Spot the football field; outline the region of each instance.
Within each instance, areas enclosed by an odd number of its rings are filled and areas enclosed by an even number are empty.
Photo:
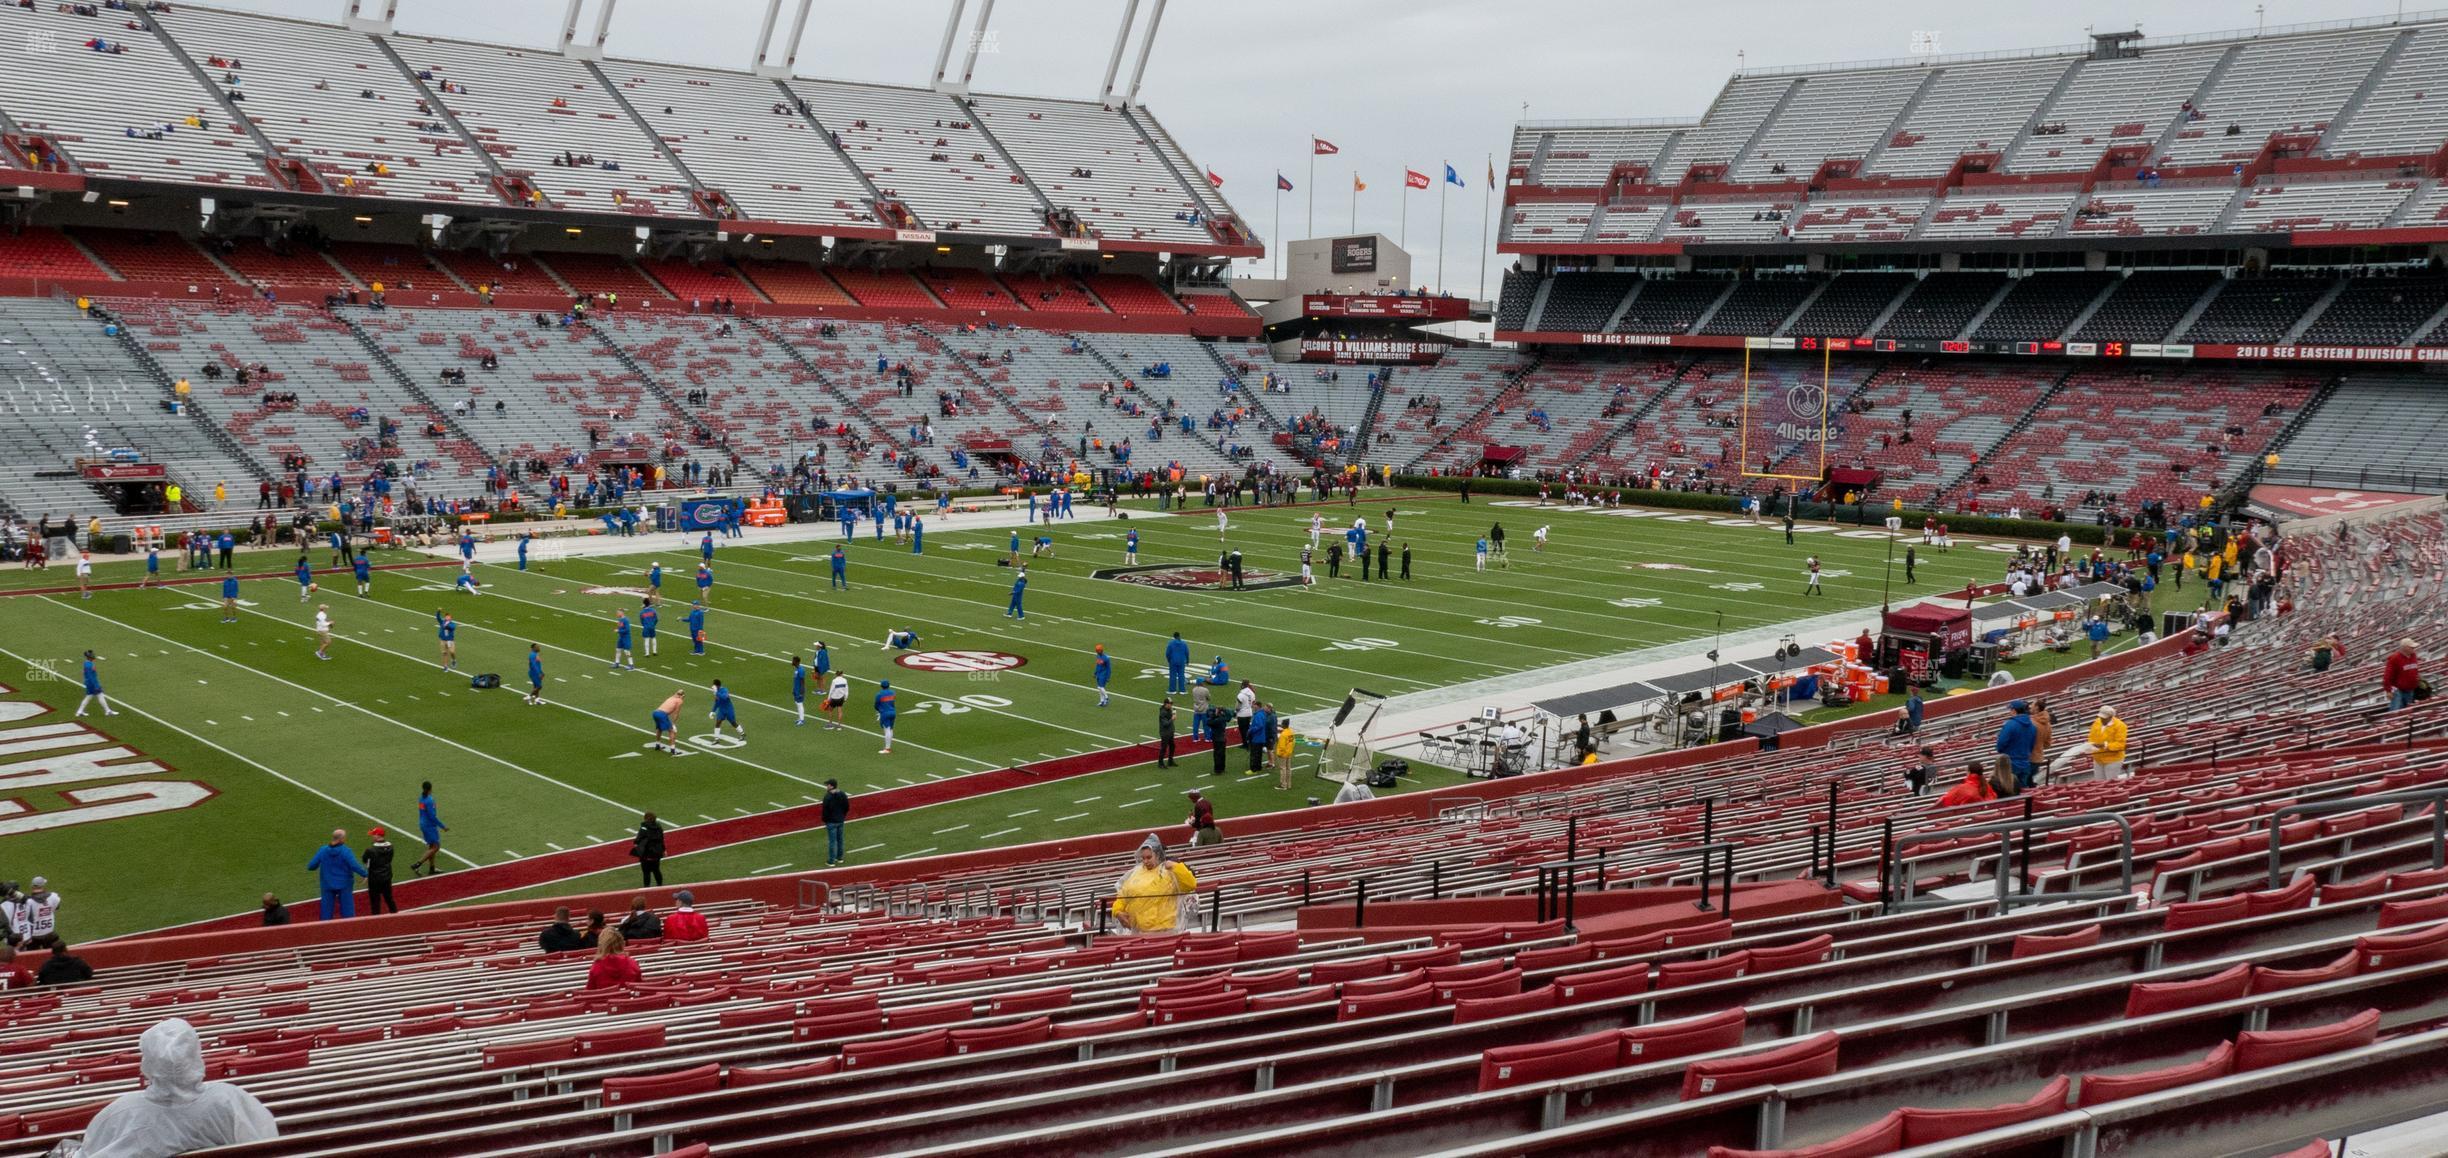
[[[164,588],[34,593],[75,583],[69,568],[0,573],[7,612],[8,791],[0,796],[0,879],[45,875],[67,899],[63,929],[78,940],[247,911],[267,889],[294,901],[314,895],[305,860],[333,829],[390,828],[404,864],[415,856],[418,783],[433,780],[451,870],[625,841],[646,810],[671,829],[670,882],[820,867],[823,834],[794,833],[694,852],[689,828],[809,804],[834,777],[854,796],[1106,751],[1151,740],[1166,681],[1162,647],[1178,631],[1199,674],[1218,656],[1308,736],[1354,686],[1393,696],[1697,638],[1878,604],[1886,546],[1874,532],[1820,528],[1789,547],[1771,523],[1667,511],[1580,511],[1407,494],[1318,507],[1233,511],[1221,537],[1212,511],[1082,518],[1019,531],[1029,574],[1025,621],[1007,614],[1014,572],[1001,565],[1015,529],[929,519],[922,554],[864,527],[847,550],[849,589],[833,588],[826,563],[839,531],[808,526],[717,542],[704,655],[693,654],[684,620],[699,559],[698,538],[665,534],[551,551],[520,572],[506,543],[478,554],[482,595],[455,590],[456,562],[403,551],[380,552],[370,598],[317,547],[318,593],[301,601],[290,551],[244,554],[238,622],[221,622],[218,576]],[[1232,753],[1230,777],[1209,777],[1205,752],[1163,771],[1146,764],[930,804],[851,824],[852,861],[859,863],[1180,822],[1182,787],[1209,789],[1224,820],[1332,793],[1302,767],[1290,793]],[[1324,548],[1362,515],[1376,544],[1391,511],[1393,558],[1410,545],[1413,579],[1328,578]],[[844,732],[821,727],[812,675],[807,725],[794,725],[789,664],[822,642],[853,684]],[[1996,577],[2003,560],[1971,543],[1920,557],[1917,589],[1904,586],[1897,542],[1896,601]],[[658,653],[613,669],[614,613],[636,613],[658,560],[664,595]],[[650,712],[676,688],[687,691],[680,758],[651,749]],[[120,716],[71,720],[86,648]],[[883,755],[872,704],[878,679],[891,679],[900,706],[895,750]],[[731,689],[745,737],[717,734],[706,715],[717,678]],[[1220,543],[1243,552],[1250,591],[1209,587]],[[1472,544],[1500,521],[1507,532],[1509,565],[1476,570]],[[1269,585],[1295,578],[1313,512],[1323,517],[1314,586]],[[457,618],[459,671],[439,669],[435,611]],[[1101,708],[1090,676],[1098,644],[1114,657],[1111,706]],[[546,703],[524,703],[529,645],[541,648]],[[312,621],[325,604],[335,625],[329,660],[316,659]],[[1803,597],[1803,558],[1822,558],[1827,594]],[[96,584],[133,583],[141,563],[100,564]],[[1140,532],[1140,571],[1119,573],[1128,529]],[[1453,783],[1452,773],[1422,768],[1407,789]],[[917,632],[911,649],[882,647],[889,629]],[[499,673],[500,690],[472,690],[470,674]],[[635,882],[626,870],[584,882],[594,888]],[[1052,539],[1050,555],[1029,557],[1038,534]]]

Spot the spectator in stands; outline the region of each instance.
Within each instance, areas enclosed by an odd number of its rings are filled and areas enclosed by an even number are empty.
[[[659,867],[665,852],[664,831],[652,812],[646,812],[643,816],[629,852],[639,860],[642,873],[642,884],[647,887],[660,886],[664,881]]]
[[[2039,739],[2038,729],[2032,717],[2029,703],[2018,698],[2009,704],[2010,715],[1997,730],[1994,749],[2012,773],[2017,790],[2030,788],[2033,776],[2033,755]]]
[[[618,930],[608,928],[600,932],[598,954],[590,966],[585,987],[590,990],[614,988],[638,983],[643,980],[642,970],[626,950],[626,940]]]
[[[279,1132],[273,1116],[254,1095],[232,1084],[205,1081],[206,1068],[198,1034],[187,1020],[171,1017],[146,1030],[140,1038],[142,1088],[119,1096],[90,1120],[76,1153],[93,1158],[163,1158],[203,1150],[276,1138]]]
[[[1191,813],[1183,822],[1191,831],[1191,842],[1195,847],[1223,843],[1224,837],[1215,821],[1213,804],[1197,788],[1186,791],[1191,807]],[[1220,752],[1223,747],[1222,730],[1217,728],[1215,746]]]
[[[2315,673],[2328,671],[2335,660],[2342,657],[2342,647],[2334,635],[2324,637],[2314,645],[2309,654],[2309,669]]]
[[[37,983],[46,986],[79,983],[92,980],[96,973],[84,959],[72,955],[67,944],[54,939],[50,945],[51,955],[40,967],[36,975]]]
[[[2414,704],[2423,685],[2420,673],[2415,641],[2409,638],[2402,641],[2398,649],[2387,657],[2384,664],[2384,687],[2389,697],[2388,711],[2404,710]]]
[[[693,893],[688,890],[680,890],[675,895],[676,910],[665,922],[664,936],[670,941],[695,941],[705,939],[711,934],[706,919],[693,908]]]
[[[567,952],[587,947],[587,941],[571,923],[569,907],[561,906],[555,909],[554,922],[539,934],[538,944],[540,952],[549,953]]]
[[[290,924],[290,916],[286,907],[274,893],[266,892],[262,899],[263,914],[261,923],[266,927]]]
[[[34,976],[16,961],[16,950],[5,945],[0,945],[0,991],[33,988],[36,983]]]
[[[1908,736],[1917,733],[1921,728],[1925,711],[1925,703],[1918,689],[1907,682],[1905,686],[1905,698],[1902,716],[1898,719],[1897,735]]]
[[[1991,781],[1991,770],[1977,760],[1966,764],[1962,781],[1942,795],[1940,802],[1941,807],[1953,807],[1997,799],[1997,793]]]
[[[663,924],[660,917],[649,908],[645,896],[634,897],[629,913],[618,927],[619,934],[626,940],[661,937],[663,933]]]
[[[1168,858],[1162,838],[1151,833],[1137,849],[1137,864],[1117,883],[1110,912],[1125,929],[1137,933],[1168,933],[1180,925],[1180,910],[1196,892],[1196,877],[1187,866]]]

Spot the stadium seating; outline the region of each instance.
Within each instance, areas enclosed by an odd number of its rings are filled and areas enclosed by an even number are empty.
[[[2026,426],[1984,455],[1977,469],[1988,481],[1975,484],[1985,506],[2011,505],[2034,511],[2052,502],[2072,506],[2077,495],[2096,491],[2127,507],[2160,500],[2175,509],[2218,489],[2260,458],[2283,425],[2310,400],[2318,379],[2288,372],[2203,366],[2139,371],[2129,368],[2077,370],[2047,400],[2046,420]]]
[[[2178,128],[2163,157],[2164,165],[2235,163],[2252,160],[2270,134],[2318,134],[2364,80],[2398,31],[2385,28],[2325,35],[2290,36],[2241,45],[2228,67],[2201,101],[2194,119]]]
[[[1788,276],[1784,277],[1757,277],[1739,281],[1701,328],[1700,333],[1746,336],[1764,336],[1774,334],[1820,283],[1817,279]]]
[[[1717,300],[1729,292],[1732,283],[1710,278],[1661,278],[1648,281],[1612,328],[1614,332],[1650,334],[1687,334]]]
[[[840,84],[794,78],[786,82],[860,169],[886,194],[905,203],[931,228],[1044,237],[1051,235],[1042,210],[974,127],[962,128],[964,109],[941,94],[923,90]]]
[[[2440,138],[2448,120],[2437,101],[2428,99],[2448,78],[2448,29],[2431,25],[2410,31],[2410,38],[2354,115],[2334,133],[2328,151],[2338,156],[2385,156],[2428,153]]]
[[[1578,242],[1589,233],[1594,207],[1588,204],[1556,201],[1523,202],[1509,209],[1504,218],[1504,237],[1508,242],[1541,244]]]
[[[2192,342],[2254,342],[2285,335],[2304,314],[2336,285],[2333,278],[2233,278],[2226,282],[2195,321],[2177,340]]]
[[[2222,283],[2216,271],[2173,270],[2165,271],[2141,270],[2125,276],[2071,338],[2087,342],[2119,341],[2152,342],[2162,341],[2207,290]]]
[[[1629,164],[1653,167],[1672,132],[1662,128],[1558,126],[1549,129],[1527,125],[1517,128],[1515,152],[1529,169],[1528,184],[1552,187],[1601,187],[1618,164]]]
[[[1983,341],[2024,341],[2042,342],[2058,340],[2088,305],[2099,298],[2117,279],[2107,271],[2055,271],[2034,273],[2016,280],[2004,299],[1974,331],[1973,338]]]
[[[2174,120],[2186,116],[2196,90],[2230,48],[2224,44],[2193,47],[2176,47],[2122,59],[2084,60],[2068,85],[2046,108],[2047,122],[2062,131],[2029,134],[2008,159],[2009,167],[2018,172],[2088,170],[2111,144],[2149,144]]]
[[[14,276],[42,279],[69,278],[101,279],[111,276],[57,230],[33,228],[20,231],[0,232],[0,269]]]
[[[2448,414],[2437,405],[2427,380],[2358,371],[2342,375],[2334,391],[2278,449],[2283,464],[2271,472],[2272,481],[2378,489],[2395,488],[2429,490],[2448,477]]]
[[[1958,337],[1975,315],[2004,289],[2007,279],[2001,274],[1962,272],[1936,272],[1925,275],[1910,291],[1876,335],[1883,338],[1948,340]]]
[[[1888,139],[1869,168],[1875,174],[1902,177],[1933,177],[1944,173],[1963,152],[2003,152],[2070,66],[2060,57],[1944,68],[1899,130]]]
[[[2267,184],[2248,190],[2231,223],[2238,231],[2311,232],[2322,230],[2379,228],[2420,184],[2413,181],[2378,182],[2320,182],[2292,185]]]
[[[1560,276],[1554,280],[1543,308],[1531,322],[1536,329],[1563,332],[1597,332],[1603,330],[1630,291],[1641,284],[1640,275],[1631,273],[1585,273]]]
[[[73,230],[69,236],[126,280],[155,281],[194,286],[209,292],[218,289],[235,291],[239,288],[226,271],[183,236],[112,230]]]
[[[1175,173],[1175,163],[1154,148],[1120,112],[1091,103],[978,95],[966,107],[1030,175],[1051,202],[1076,213],[1081,221],[1111,240],[1213,244],[1214,234],[1190,217],[1212,213],[1188,188],[1187,182],[1204,180],[1202,173]]]
[[[2237,195],[2233,187],[2221,184],[2181,187],[2121,186],[2113,189],[2103,186],[2077,209],[2068,232],[2072,236],[2095,235],[2129,236],[2198,234],[2210,232],[2224,207]]]
[[[1834,337],[1866,336],[1881,313],[1914,283],[1912,274],[1888,272],[1852,272],[1839,275],[1789,324],[1788,331],[1797,336]]]
[[[1970,238],[2043,238],[2057,235],[2061,223],[2079,195],[2072,193],[2009,194],[1991,195],[1973,192],[1955,192],[1941,199],[1919,235],[1923,239]]]
[[[2351,278],[2306,329],[2301,338],[2303,342],[2385,346],[2404,345],[2422,336],[2443,307],[2448,307],[2448,283],[2433,276]]]
[[[1828,72],[1801,79],[1782,113],[1769,122],[1766,132],[1729,174],[1733,181],[1771,181],[1782,177],[1799,180],[1809,178],[1826,158],[1858,158],[1866,155],[1924,82],[1927,72],[1916,68]]]
[[[1794,79],[1787,76],[1737,77],[1728,82],[1697,127],[1688,131],[1666,151],[1651,181],[1662,184],[1678,184],[1695,164],[1732,164],[1742,146],[1750,140],[1785,99]],[[1791,174],[1793,181],[1807,180],[1809,173]]]
[[[259,151],[231,119],[219,99],[173,60],[167,47],[150,31],[131,27],[123,14],[104,10],[86,16],[55,5],[0,6],[0,36],[23,51],[19,66],[0,71],[0,106],[23,131],[50,134],[90,175],[225,188],[272,189],[271,174],[249,153]],[[24,67],[41,44],[51,46],[39,67]],[[96,41],[118,51],[90,48]]]
[[[1900,241],[1910,237],[1930,203],[1928,196],[1900,198],[1867,198],[1855,199],[1815,198],[1795,213],[1789,236],[1798,241],[1877,242]]]
[[[732,72],[625,61],[605,61],[604,68],[633,109],[702,183],[725,194],[743,219],[876,226],[868,188],[772,81]]]

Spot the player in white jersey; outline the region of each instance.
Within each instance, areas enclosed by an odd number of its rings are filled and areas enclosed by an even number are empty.
[[[846,674],[837,670],[831,679],[821,713],[830,719],[825,726],[825,730],[839,730],[843,728],[843,713],[850,690],[850,682]]]
[[[328,613],[328,604],[318,604],[314,624],[317,639],[316,658],[326,660],[330,659],[328,652],[331,637],[332,621]]]
[[[1313,513],[1310,523],[1309,531],[1310,547],[1313,551],[1317,548],[1322,531],[1322,516],[1317,514]]]

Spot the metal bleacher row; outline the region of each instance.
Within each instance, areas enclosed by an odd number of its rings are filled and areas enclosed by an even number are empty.
[[[28,46],[24,64],[0,77],[0,114],[43,146],[47,166],[94,176],[205,186],[238,186],[458,205],[524,205],[626,217],[735,218],[875,229],[913,228],[1004,237],[1053,237],[1048,212],[1067,209],[1096,237],[1188,249],[1248,241],[1235,212],[1148,111],[1086,102],[942,93],[613,60],[593,62],[542,50],[354,30],[279,17],[192,7],[105,6],[85,16],[65,5],[0,6],[0,37]]]
[[[2132,729],[2130,779],[2057,778],[2024,797],[1952,807],[1903,792],[1901,770],[1927,744],[1942,768],[1989,758],[1996,706],[1936,711],[1910,744],[1858,729],[1821,747],[1729,754],[1681,768],[1594,769],[1568,787],[1528,777],[1510,795],[1407,813],[1320,813],[1311,824],[1181,853],[1200,876],[1198,929],[1108,936],[1097,916],[1115,871],[1111,857],[1034,859],[958,873],[911,871],[813,904],[710,904],[707,940],[633,942],[644,982],[585,991],[586,955],[534,952],[546,902],[487,914],[441,932],[254,950],[107,971],[95,983],[16,997],[1,1028],[0,1156],[39,1154],[135,1083],[135,1036],[166,1015],[197,1025],[211,1072],[265,1101],[282,1136],[219,1154],[380,1155],[402,1143],[461,1154],[939,1152],[1576,1154],[1632,1150],[1714,1156],[2279,1151],[2321,1138],[2414,1122],[2448,1108],[2435,1078],[2448,1055],[2448,884],[2426,811],[2448,785],[2448,718],[2434,705],[2381,715],[2372,657],[2312,674],[2301,656],[2324,635],[2443,647],[2441,519],[2433,513],[2287,542],[2289,612],[2240,626],[2225,645],[2170,650],[2051,691],[2061,721],[2113,704]],[[1571,918],[1363,928],[1348,899],[1364,882],[1374,913],[1420,898],[1526,902],[1567,870],[1584,904],[1657,886],[1687,911],[1705,848],[1734,855],[1733,883],[1811,895],[1813,906],[1708,911],[1613,934]],[[2042,823],[2023,846],[1945,832],[2028,817]]]
[[[2429,225],[2437,213],[2440,141],[2448,138],[2448,21],[2433,12],[2118,45],[1751,71],[1730,78],[1702,116],[1690,122],[1532,122],[1516,127],[1509,165],[1511,183],[1550,194],[1509,207],[1503,230],[1507,244],[1582,239],[1578,225],[1636,207],[1639,213],[1586,239],[1595,242],[1856,242],[2309,232]],[[1552,200],[1555,190],[1588,190],[1587,199]],[[1769,207],[1788,210],[1782,220],[1753,217]],[[1740,185],[1741,201],[1715,187]],[[1869,179],[1822,185],[1821,177]]]

